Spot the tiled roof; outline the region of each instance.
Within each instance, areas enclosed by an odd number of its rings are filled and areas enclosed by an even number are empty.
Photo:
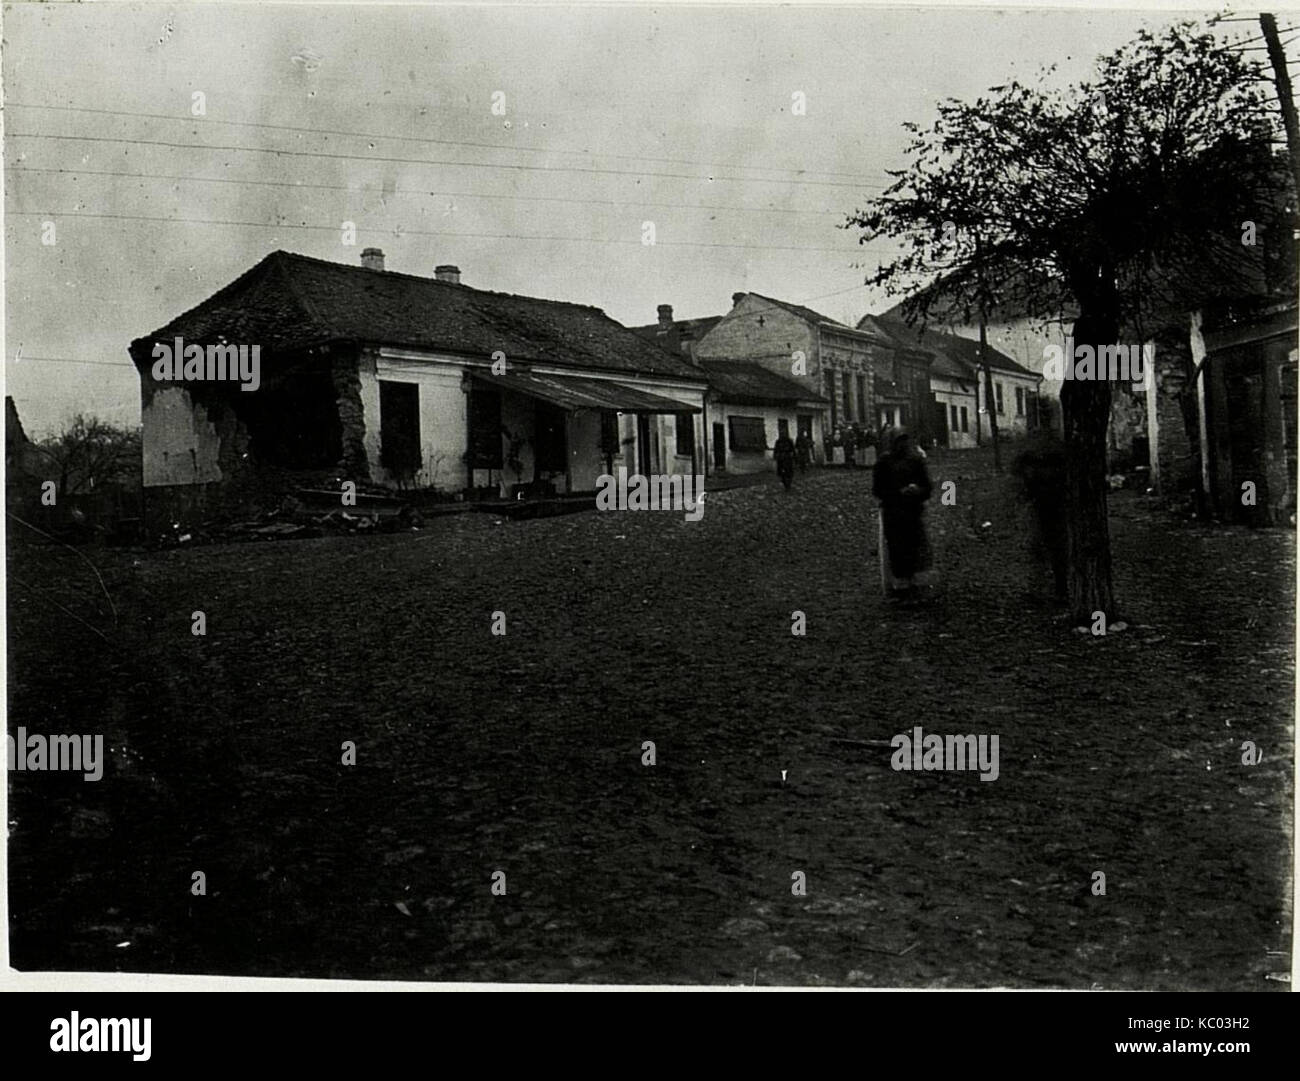
[[[780,300],[760,294],[751,293],[759,299],[774,304],[787,310],[813,323],[827,323],[851,329],[839,321],[815,311],[805,306]]]
[[[974,376],[969,367],[955,360],[946,352],[935,351],[930,375],[965,382],[971,382]]]
[[[979,369],[979,342],[953,334],[907,326],[905,322],[893,320],[886,316],[863,316],[864,321],[873,320],[895,339],[914,348],[921,347],[947,362],[942,369],[937,359],[931,370],[932,374],[948,375],[955,378],[954,370],[958,370],[968,379]],[[991,369],[1008,373],[1034,377],[1038,375],[989,345],[988,360]]]
[[[713,316],[675,321],[670,328],[666,329],[658,323],[628,328],[644,339],[650,341],[674,354],[684,355],[683,344],[684,340],[699,341],[721,321],[722,316]]]
[[[742,360],[703,359],[699,363],[707,374],[711,388],[722,400],[739,404],[791,403],[799,401],[810,402],[826,401],[820,394],[792,379],[788,379],[753,362]]]
[[[133,345],[180,336],[198,342],[224,339],[276,349],[336,340],[440,351],[485,358],[500,349],[509,359],[703,380],[703,374],[693,365],[654,346],[595,307],[483,290],[430,278],[337,263],[277,250],[209,299]]]
[[[920,344],[913,335],[907,334],[905,323],[903,327],[904,333],[898,333],[898,323],[891,324],[877,316],[866,314],[857,322],[856,327],[859,331],[872,334],[877,337],[885,344],[891,345],[896,349],[918,354],[924,354],[927,359],[933,359],[933,351]]]

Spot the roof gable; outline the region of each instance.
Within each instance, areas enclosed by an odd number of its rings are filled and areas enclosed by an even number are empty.
[[[847,325],[804,306],[755,293],[750,293],[756,298],[784,309],[811,323],[818,324],[825,323],[851,330]]]
[[[723,319],[722,315],[674,321],[670,327],[666,328],[659,323],[628,328],[640,337],[674,354],[688,356],[687,343],[695,343],[701,340]]]

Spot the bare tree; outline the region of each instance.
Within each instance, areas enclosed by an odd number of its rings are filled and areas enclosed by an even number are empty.
[[[97,487],[112,481],[138,481],[141,469],[141,430],[114,425],[93,416],[78,414],[61,434],[39,441],[35,446],[53,465],[57,472],[57,494],[59,498],[92,491]]]

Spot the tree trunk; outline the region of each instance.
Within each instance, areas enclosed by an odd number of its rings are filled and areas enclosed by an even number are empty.
[[[981,345],[982,363],[985,385],[986,410],[989,418],[990,436],[994,451],[994,464],[995,472],[1001,473],[1000,447],[999,434],[996,417],[996,404],[991,369],[984,354],[983,335],[983,326],[981,326]],[[977,431],[979,426],[977,420]]]
[[[1068,551],[1068,585],[1070,610],[1076,625],[1092,625],[1097,612],[1104,613],[1107,625],[1117,618],[1113,591],[1108,512],[1106,433],[1110,415],[1111,387],[1107,378],[1067,379],[1062,385],[1061,400],[1066,453],[1066,500]],[[1086,308],[1074,326],[1073,338],[1076,348],[1087,345],[1097,348],[1116,344],[1118,336],[1117,320],[1089,315]],[[1073,365],[1074,358],[1066,357],[1066,365]]]

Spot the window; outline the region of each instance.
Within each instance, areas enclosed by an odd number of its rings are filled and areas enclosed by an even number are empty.
[[[836,394],[835,390],[834,377],[832,371],[827,371],[824,376],[825,386],[825,395],[830,404],[830,420],[832,429],[838,426],[838,413],[836,403]]]
[[[730,449],[734,451],[765,451],[767,448],[763,418],[757,417],[748,417],[732,416],[728,418],[730,429]]]
[[[677,456],[692,457],[695,449],[694,430],[694,419],[692,414],[675,414],[675,448]]]
[[[421,455],[419,417],[419,389],[417,384],[380,380],[380,462],[383,467],[399,477],[411,477],[421,469]]]
[[[621,453],[621,447],[618,416],[617,412],[612,410],[603,410],[601,416],[600,448],[602,456],[607,459],[617,456]]]
[[[954,404],[950,406],[950,427],[953,432],[959,431],[959,424],[958,407]]]
[[[1016,402],[1016,414],[1022,417],[1025,413],[1025,393],[1024,388],[1019,386],[1015,388]]]
[[[995,384],[996,402],[997,414],[1004,414],[1004,390],[1003,386],[1000,382]]]
[[[960,428],[961,432],[966,433],[969,431],[968,424],[968,410],[966,406],[962,406],[960,409]]]
[[[866,395],[865,376],[860,374],[855,377],[857,396],[857,416],[859,420],[865,422],[866,418]]]
[[[850,423],[854,415],[852,404],[851,385],[850,375],[846,371],[841,377],[843,396],[843,405],[844,419],[846,423]]]

